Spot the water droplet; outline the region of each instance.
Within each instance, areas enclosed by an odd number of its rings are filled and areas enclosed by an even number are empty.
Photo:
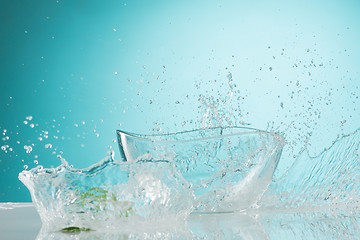
[[[99,133],[94,134],[97,136],[95,137],[99,137]]]
[[[118,75],[118,72],[114,72],[115,75]]]
[[[178,100],[174,103],[176,104],[180,104],[180,102]]]
[[[38,162],[37,159],[36,161],[35,159],[34,162],[37,166]]]
[[[45,144],[45,148],[48,149],[48,148],[52,148],[52,144],[48,143],[50,144]]]
[[[38,140],[41,141],[44,139],[42,137],[38,137]]]
[[[26,125],[28,124],[28,121],[24,120],[26,121],[22,122]]]
[[[74,126],[77,127],[78,127],[78,124],[75,123]]]
[[[26,170],[28,169],[28,166],[26,165],[23,166],[25,171]]]
[[[36,127],[35,126],[32,122],[29,126],[32,128]]]
[[[116,139],[113,139],[112,142],[115,143],[116,143]]]
[[[272,67],[269,67],[269,70],[272,71]]]
[[[27,154],[31,153],[32,149],[33,150],[31,146],[25,145],[24,146],[25,151],[26,149],[26,153],[29,153]]]
[[[82,124],[85,125],[85,121],[82,121]]]

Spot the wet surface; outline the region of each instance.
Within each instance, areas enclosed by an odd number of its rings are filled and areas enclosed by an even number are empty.
[[[197,214],[190,215],[186,222],[167,227],[158,226],[150,229],[145,230],[135,228],[130,230],[123,231],[120,227],[117,231],[108,231],[105,229],[102,231],[77,231],[69,233],[65,233],[58,231],[48,232],[41,228],[41,221],[36,211],[31,204],[23,205],[9,204],[4,207],[5,204],[0,204],[0,224],[1,239],[7,240],[28,239],[105,239],[360,239],[359,223],[359,219],[354,212],[341,213],[309,212],[279,211],[273,210],[253,211],[246,214],[242,213],[230,214],[205,214],[201,215]]]

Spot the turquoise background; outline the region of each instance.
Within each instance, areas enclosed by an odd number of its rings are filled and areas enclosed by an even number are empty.
[[[218,109],[241,109],[241,114],[227,113],[230,117],[253,127],[281,132],[288,140],[275,178],[285,173],[305,144],[311,155],[317,155],[339,136],[356,130],[360,124],[359,76],[360,48],[360,3],[356,1],[131,1],[52,0],[48,1],[2,0],[0,8],[0,68],[1,72],[0,93],[0,146],[4,146],[0,153],[0,201],[31,201],[28,191],[17,178],[18,173],[24,169],[24,165],[32,168],[39,164],[48,167],[60,165],[57,155],[62,156],[77,168],[87,167],[105,157],[108,150],[113,147],[118,159],[115,130],[120,129],[140,133],[151,133],[160,126],[163,132],[173,132],[202,127],[199,96],[214,97],[227,102],[225,107],[219,103]],[[236,86],[236,98],[230,102],[226,96],[229,92],[229,73]],[[33,150],[27,154],[23,145],[32,146]]]

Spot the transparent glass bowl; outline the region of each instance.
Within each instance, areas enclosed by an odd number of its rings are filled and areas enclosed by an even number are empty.
[[[194,212],[210,213],[217,212],[230,212],[243,210],[255,205],[264,193],[271,181],[272,176],[278,164],[285,141],[281,135],[256,129],[240,127],[222,127],[205,129],[160,135],[141,135],[118,130],[117,133],[120,151],[124,161],[133,162],[141,160],[166,160],[173,161],[177,170],[190,184],[195,196],[193,203]]]

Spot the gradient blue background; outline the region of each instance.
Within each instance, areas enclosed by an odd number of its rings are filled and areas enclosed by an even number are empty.
[[[228,73],[232,74],[239,98],[235,105],[241,108],[241,119],[252,127],[278,131],[284,134],[288,141],[276,175],[281,176],[291,165],[299,152],[307,142],[309,153],[316,155],[331,144],[338,136],[351,132],[360,127],[359,73],[360,53],[360,3],[356,1],[148,1],[131,0],[127,1],[57,0],[46,1],[2,0],[0,8],[0,78],[0,145],[6,149],[0,151],[0,201],[30,201],[30,194],[16,177],[26,164],[30,169],[36,166],[35,160],[46,167],[60,165],[56,156],[60,154],[71,164],[79,168],[87,167],[103,158],[111,146],[117,154],[114,131],[119,128],[129,131],[150,134],[159,125],[165,133],[200,127],[199,95],[224,97],[228,92]],[[30,153],[26,153],[23,145],[30,145],[33,149]],[[44,148],[49,142],[53,148]]]

